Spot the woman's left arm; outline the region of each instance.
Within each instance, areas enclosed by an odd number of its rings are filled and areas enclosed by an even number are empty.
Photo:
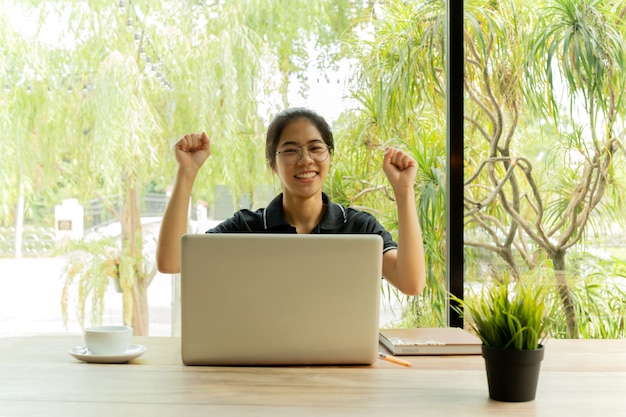
[[[417,163],[409,154],[394,148],[388,148],[385,153],[383,161],[383,169],[394,191],[397,207],[398,229],[398,250],[389,250],[383,254],[383,277],[402,292],[408,295],[417,295],[422,292],[426,284],[425,273],[425,260],[422,234],[417,214],[415,199],[414,183],[417,171]]]

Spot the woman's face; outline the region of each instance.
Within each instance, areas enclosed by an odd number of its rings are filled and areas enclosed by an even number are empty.
[[[324,182],[329,170],[331,158],[327,147],[319,131],[308,119],[303,118],[287,124],[283,130],[279,139],[277,151],[282,153],[277,156],[274,170],[279,176],[283,186],[283,193],[291,197],[309,198],[321,193]],[[297,150],[299,148],[301,157],[294,163],[290,164],[285,162],[284,156]],[[318,162],[313,159],[322,159],[318,156],[309,154],[309,148],[313,154],[317,152],[327,156],[324,160]]]

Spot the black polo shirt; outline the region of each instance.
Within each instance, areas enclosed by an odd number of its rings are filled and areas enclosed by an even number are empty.
[[[397,244],[393,240],[391,234],[378,222],[374,216],[368,213],[343,206],[339,204],[332,202],[326,194],[322,192],[322,198],[326,209],[320,222],[311,233],[316,234],[379,234],[383,239],[383,252],[397,248]],[[205,233],[297,233],[296,228],[290,225],[285,218],[283,209],[282,194],[278,194],[267,207],[253,211],[246,209],[237,211],[234,216],[224,221],[215,227],[210,229]]]

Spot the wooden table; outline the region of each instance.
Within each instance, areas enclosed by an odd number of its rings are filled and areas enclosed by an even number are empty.
[[[479,356],[433,357],[408,357],[414,366],[409,368],[381,361],[370,367],[187,367],[180,361],[180,338],[135,337],[133,343],[145,345],[149,351],[127,365],[89,364],[76,360],[68,354],[69,348],[81,344],[81,336],[35,336],[0,339],[0,416],[82,416],[279,416],[391,416],[626,416],[626,340],[551,340],[547,342],[536,400],[524,403],[502,403],[489,400],[483,359]]]

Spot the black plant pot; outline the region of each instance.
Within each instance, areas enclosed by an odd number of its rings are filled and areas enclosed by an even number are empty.
[[[509,402],[521,402],[534,400],[540,371],[540,366],[544,356],[544,348],[541,344],[537,350],[518,350],[493,348],[482,345],[482,355],[485,361],[489,392],[489,397],[494,400]]]

